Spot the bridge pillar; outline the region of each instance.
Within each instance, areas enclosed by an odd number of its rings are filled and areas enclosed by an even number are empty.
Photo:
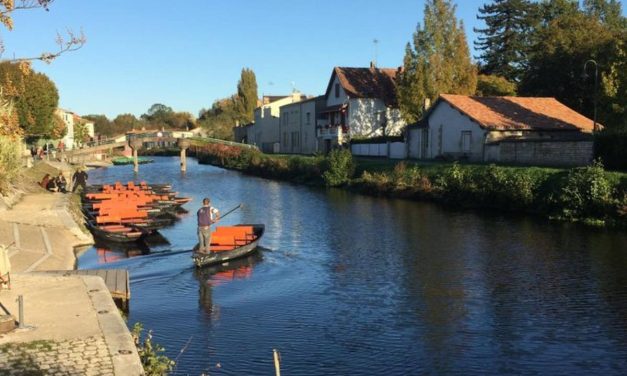
[[[138,139],[134,139],[130,141],[130,146],[133,150],[134,170],[135,173],[138,173],[139,169],[138,156],[138,151],[143,145],[143,141]]]
[[[186,151],[189,147],[190,146],[190,142],[188,140],[184,139],[178,139],[177,143],[180,149],[180,164],[181,172],[186,172]]]

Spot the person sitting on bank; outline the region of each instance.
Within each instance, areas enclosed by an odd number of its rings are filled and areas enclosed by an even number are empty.
[[[210,253],[211,235],[211,231],[210,226],[218,221],[220,217],[219,210],[211,206],[210,206],[210,198],[203,198],[203,206],[197,211],[198,227],[198,237],[199,243],[198,248],[198,252],[208,254]]]
[[[56,183],[58,188],[58,191],[63,193],[67,193],[67,181],[64,176],[62,172],[61,171],[56,179]]]
[[[72,187],[72,192],[76,192],[79,186],[81,187],[83,192],[87,191],[86,190],[86,182],[88,178],[88,175],[83,167],[81,167],[73,174],[72,179],[73,186]]]
[[[39,184],[42,188],[47,189],[48,184],[51,179],[50,174],[45,174],[40,183]]]
[[[49,191],[54,192],[58,192],[57,178],[50,178],[47,183],[46,188]]]

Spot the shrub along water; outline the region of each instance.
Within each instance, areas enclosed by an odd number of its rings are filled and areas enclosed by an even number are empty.
[[[10,184],[18,175],[21,167],[20,146],[20,139],[13,138],[5,135],[0,135],[0,194],[5,193],[8,191]]]
[[[342,186],[366,194],[437,201],[456,206],[482,208],[533,213],[564,220],[579,221],[600,225],[627,225],[627,175],[606,172],[600,162],[596,162],[591,166],[566,170],[532,167],[511,167],[491,165],[464,165],[456,163],[432,167],[420,166],[414,163],[399,162],[392,168],[377,169],[361,168],[348,150],[333,150],[327,157],[318,156],[310,157],[300,156],[266,155],[254,149],[246,149],[233,146],[206,143],[195,141],[193,149],[201,163],[208,163],[267,178],[286,180],[313,185]],[[361,176],[354,178],[354,172],[361,169]]]

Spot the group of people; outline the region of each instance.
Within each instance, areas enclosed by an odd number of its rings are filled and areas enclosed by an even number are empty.
[[[57,177],[53,177],[49,174],[45,174],[45,175],[39,185],[51,192],[55,192],[68,193],[68,184],[66,179],[62,172],[60,172]],[[86,189],[86,184],[88,175],[83,168],[78,168],[75,172],[72,177],[72,192],[76,192],[79,187],[81,187],[83,191]]]

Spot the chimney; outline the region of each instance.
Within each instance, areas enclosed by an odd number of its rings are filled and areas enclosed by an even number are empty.
[[[429,98],[425,98],[424,101],[423,106],[423,110],[426,111],[431,107],[431,100]]]
[[[371,61],[370,64],[370,70],[373,71],[376,69],[376,65],[374,61]]]
[[[404,66],[399,66],[397,69],[397,75],[404,73]]]

